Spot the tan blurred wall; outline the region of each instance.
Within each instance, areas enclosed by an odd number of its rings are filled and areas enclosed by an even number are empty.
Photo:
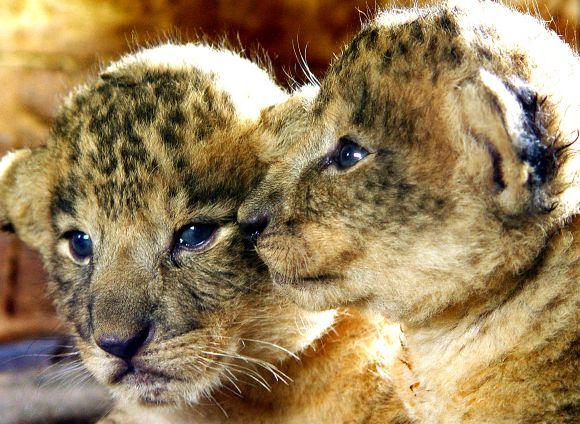
[[[282,83],[286,82],[284,70],[301,78],[297,69],[296,51],[306,52],[308,63],[316,75],[322,75],[332,57],[360,27],[361,11],[368,11],[369,0],[334,1],[330,0],[223,0],[219,1],[195,0],[3,0],[0,5],[0,155],[13,148],[41,145],[45,142],[49,125],[63,96],[102,64],[137,46],[170,38],[185,41],[195,40],[198,34],[204,34],[212,40],[225,35],[232,41],[239,37],[242,46],[255,50],[260,46],[267,52]],[[0,341],[50,333],[59,329],[50,304],[43,295],[45,278],[38,257],[10,235],[0,235]],[[538,0],[537,8],[531,7],[529,0],[509,0],[523,10],[530,9],[540,14],[573,45],[578,38],[578,17],[580,5],[579,0]],[[396,1],[399,6],[414,2],[409,0]]]

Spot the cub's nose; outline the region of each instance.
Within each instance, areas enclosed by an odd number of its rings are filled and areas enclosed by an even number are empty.
[[[143,326],[135,333],[129,337],[122,337],[115,334],[104,333],[96,338],[96,343],[102,350],[127,362],[131,360],[139,350],[146,342],[151,332],[151,325],[148,324]]]
[[[258,213],[252,214],[239,223],[240,230],[246,239],[252,243],[255,244],[259,236],[268,226],[270,222],[271,218],[269,213],[263,211]]]

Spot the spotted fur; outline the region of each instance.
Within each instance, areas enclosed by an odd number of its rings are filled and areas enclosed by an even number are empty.
[[[317,310],[356,304],[380,312],[389,319],[403,324],[403,356],[393,369],[395,387],[411,417],[426,422],[571,422],[578,419],[578,380],[579,222],[580,198],[578,144],[580,113],[580,65],[579,56],[537,20],[490,1],[453,1],[427,8],[386,11],[367,24],[330,68],[318,92],[287,115],[285,131],[266,135],[289,147],[289,152],[274,163],[265,179],[242,206],[237,217],[244,226],[255,216],[270,217],[256,244],[281,292],[302,306]],[[344,135],[365,148],[370,154],[350,169],[341,170],[332,163]]]
[[[238,205],[266,171],[266,159],[283,146],[264,146],[257,124],[261,111],[287,98],[266,72],[234,53],[201,45],[165,45],[127,56],[71,95],[57,118],[48,147],[32,151],[20,150],[5,157],[0,164],[0,224],[14,228],[19,236],[42,253],[50,279],[50,291],[61,317],[75,335],[85,365],[118,399],[116,407],[102,422],[127,423],[202,422],[381,422],[393,413],[403,420],[401,407],[382,412],[386,403],[398,404],[384,370],[393,357],[398,329],[385,327],[383,320],[348,311],[306,312],[272,292],[269,276],[256,255],[247,248],[234,223]],[[128,371],[120,359],[98,348],[96,342],[103,335],[129,338],[145,325],[152,329]],[[213,223],[219,228],[207,248],[197,251],[175,250],[178,230],[191,223]],[[71,256],[66,234],[75,229],[91,235],[95,254],[88,263],[80,263]],[[350,390],[349,399],[344,399],[344,390]]]

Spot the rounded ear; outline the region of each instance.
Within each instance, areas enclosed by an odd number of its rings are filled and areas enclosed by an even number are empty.
[[[33,152],[27,148],[6,154],[0,161],[0,230],[16,232],[21,239],[33,247],[42,242],[43,234],[42,228],[49,223],[39,215],[44,204],[48,204],[50,195],[46,182],[42,158],[46,156],[46,149],[38,149]]]
[[[14,231],[14,227],[10,219],[10,211],[14,198],[14,192],[16,184],[16,175],[19,164],[21,164],[31,156],[31,151],[27,149],[24,149],[6,154],[0,161],[0,228],[3,230]]]
[[[469,143],[474,142],[485,149],[491,164],[492,175],[489,181],[489,187],[496,202],[506,215],[513,216],[525,213],[536,213],[545,212],[552,208],[548,187],[557,170],[558,150],[553,146],[553,142],[542,123],[541,101],[533,90],[521,81],[503,81],[495,75],[485,70],[481,70],[478,77],[467,81],[458,88],[460,108],[463,129],[470,138]]]

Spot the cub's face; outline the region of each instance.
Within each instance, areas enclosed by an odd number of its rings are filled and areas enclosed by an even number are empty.
[[[259,269],[257,258],[247,251],[234,223],[238,205],[265,170],[257,155],[258,147],[251,119],[244,118],[234,95],[222,89],[215,74],[196,67],[156,67],[137,61],[103,74],[98,81],[73,96],[58,119],[49,147],[31,153],[23,151],[5,159],[0,187],[4,195],[4,221],[11,224],[22,238],[42,252],[50,277],[50,290],[60,313],[77,335],[77,344],[87,368],[122,399],[135,399],[145,404],[171,404],[196,401],[221,384],[230,384],[235,388],[248,383],[268,384],[259,372],[276,372],[270,362],[287,357],[287,352],[301,349],[328,324],[328,320],[301,311],[272,295],[267,274]],[[255,109],[265,102],[277,102],[282,94],[258,68],[248,77],[266,100],[255,99]]]
[[[257,241],[257,249],[282,293],[305,307],[320,309],[355,304],[370,305],[396,321],[419,322],[437,313],[459,314],[470,304],[511,289],[503,284],[506,274],[515,275],[533,263],[554,223],[577,208],[578,185],[569,184],[572,175],[563,165],[563,146],[573,138],[578,120],[578,107],[572,112],[579,85],[570,94],[554,81],[554,71],[578,82],[578,58],[552,34],[531,19],[486,2],[479,11],[443,8],[384,14],[362,31],[335,63],[310,104],[287,119],[286,128],[276,136],[292,146],[288,154],[272,166],[266,178],[240,209],[239,219],[246,232]],[[514,24],[554,57],[541,57],[523,48],[527,44],[509,34]],[[551,66],[558,61],[563,70]]]

